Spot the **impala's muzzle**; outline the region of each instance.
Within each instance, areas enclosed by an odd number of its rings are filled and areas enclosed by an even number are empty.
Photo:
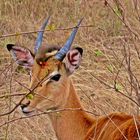
[[[25,104],[21,104],[20,106],[21,110],[24,114],[28,114],[32,112],[33,111],[28,110],[28,107],[30,103],[30,100],[29,102]]]

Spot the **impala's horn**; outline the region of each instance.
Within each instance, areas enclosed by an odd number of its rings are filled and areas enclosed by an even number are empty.
[[[76,34],[79,27],[83,19],[84,18],[82,18],[77,25],[78,26],[75,26],[70,36],[63,47],[59,50],[55,56],[56,59],[62,61],[68,51],[70,50],[71,46]]]
[[[46,20],[41,27],[39,32],[38,33],[38,34],[35,45],[34,52],[36,53],[41,45],[42,43],[43,35],[45,28],[47,25],[50,18],[50,15]]]

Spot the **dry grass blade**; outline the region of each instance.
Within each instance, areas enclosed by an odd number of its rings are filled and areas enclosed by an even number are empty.
[[[21,44],[21,45],[33,50],[34,43],[36,38],[36,33],[40,32],[39,28],[41,24],[48,15],[52,15],[50,22],[50,29],[46,28],[45,31],[43,43],[45,44],[57,44],[61,46],[67,38],[70,31],[74,28],[75,22],[84,16],[84,21],[81,26],[74,43],[74,47],[80,46],[84,49],[82,64],[79,70],[74,74],[73,79],[81,101],[88,110],[84,110],[96,117],[102,115],[106,116],[113,111],[120,112],[124,112],[133,115],[138,137],[140,138],[138,131],[138,124],[135,115],[139,115],[140,100],[140,96],[139,92],[140,88],[140,30],[139,26],[140,22],[140,4],[139,0],[128,0],[124,1],[118,0],[94,0],[90,1],[76,0],[67,1],[59,0],[50,1],[46,0],[42,1],[38,0],[34,0],[34,2],[27,0],[22,1],[20,0],[1,0],[0,3],[0,122],[0,139],[15,139],[13,140],[25,139],[29,140],[32,139],[51,140],[50,139],[56,140],[56,138],[46,114],[55,112],[40,112],[30,117],[22,117],[18,111],[18,107],[27,95],[33,91],[28,88],[29,78],[23,70],[17,67],[15,63],[11,63],[11,59],[8,52],[5,48],[6,44],[11,43]],[[108,121],[113,123],[110,117]],[[10,70],[13,64],[13,69],[11,72]],[[80,108],[74,111],[81,111]],[[47,100],[49,99],[43,96],[41,96]],[[64,110],[55,110],[58,111],[66,111]],[[42,81],[38,81],[40,85]],[[104,127],[102,131],[104,131],[106,127]],[[117,127],[117,124],[113,124]]]

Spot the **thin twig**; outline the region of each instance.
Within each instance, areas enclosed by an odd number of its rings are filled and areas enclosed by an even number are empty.
[[[116,12],[108,1],[109,0],[106,0],[107,5],[114,13],[120,20],[125,26],[128,30],[128,31],[134,35],[136,36],[134,37],[138,37],[136,38],[140,39],[139,36],[139,34],[133,30],[130,26],[130,24],[129,26],[127,22],[126,24],[126,18],[124,16],[123,18],[117,14],[116,13]]]
[[[18,96],[22,96],[26,94],[27,93],[23,93],[19,94],[12,94],[8,95],[10,94],[5,94],[1,96],[0,95],[0,100],[2,98],[6,98]]]
[[[112,89],[113,89],[117,90],[114,88],[114,86],[112,86],[102,80],[98,78],[94,75],[91,73],[89,74],[96,79],[98,81],[108,87]],[[134,100],[129,96],[125,94],[119,90],[116,91],[119,93],[121,93],[121,95],[122,95],[130,100],[134,103],[139,107],[140,107],[140,105]]]
[[[138,127],[135,116],[133,114],[133,118],[136,129],[139,140],[140,140],[140,134],[138,128]]]
[[[9,124],[15,122],[19,120],[26,119],[33,117],[39,116],[42,115],[54,113],[66,111],[82,111],[88,113],[92,115],[94,115],[93,112],[83,109],[79,108],[63,108],[65,109],[52,110],[44,111],[40,113],[33,114],[33,115],[26,116],[22,117],[24,116],[10,120],[0,125],[0,127],[5,126],[3,125]]]
[[[22,35],[33,34],[38,32],[42,32],[53,31],[53,32],[55,31],[59,31],[63,30],[61,31],[70,30],[76,27],[77,26],[71,26],[73,27],[62,28],[58,28],[51,30],[50,29],[42,30],[29,31],[21,32],[14,33],[2,35],[1,34],[0,39],[3,38],[9,37]],[[80,28],[88,28],[86,27],[91,28],[96,27],[93,25],[82,25],[84,26],[80,26]],[[99,27],[98,29],[100,29]]]
[[[103,111],[103,112],[109,120],[108,120],[102,129],[100,133],[98,138],[96,139],[99,140],[100,137],[104,131],[110,121],[111,121],[116,128],[116,130],[117,128],[120,133],[121,133],[125,140],[128,140],[124,134],[122,132],[115,122],[112,120],[113,115],[113,113],[111,117],[100,107],[96,105],[99,109]],[[91,98],[86,94],[85,93],[81,88],[80,88],[83,92],[88,98],[90,100],[95,104]],[[94,113],[94,115],[95,115],[95,114]]]
[[[51,77],[47,77],[47,79],[46,79],[46,75],[44,78],[37,83],[35,87],[22,97],[22,99],[17,103],[15,107],[8,112],[0,114],[0,116],[4,116],[10,114],[14,111],[20,106],[22,102],[29,94],[33,93],[33,92],[44,80],[45,78],[46,80],[49,79]]]

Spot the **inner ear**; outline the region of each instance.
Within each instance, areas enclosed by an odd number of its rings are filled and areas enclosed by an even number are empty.
[[[76,48],[71,50],[67,53],[65,58],[64,61],[66,68],[69,74],[73,73],[75,69],[77,69],[79,66],[82,58],[83,50],[82,48],[78,47]]]
[[[34,60],[34,56],[30,50],[26,48],[18,46],[18,45],[11,44],[7,44],[7,48],[10,53],[11,53],[12,57],[16,62],[18,64],[22,66],[27,68],[31,68],[33,66]]]

